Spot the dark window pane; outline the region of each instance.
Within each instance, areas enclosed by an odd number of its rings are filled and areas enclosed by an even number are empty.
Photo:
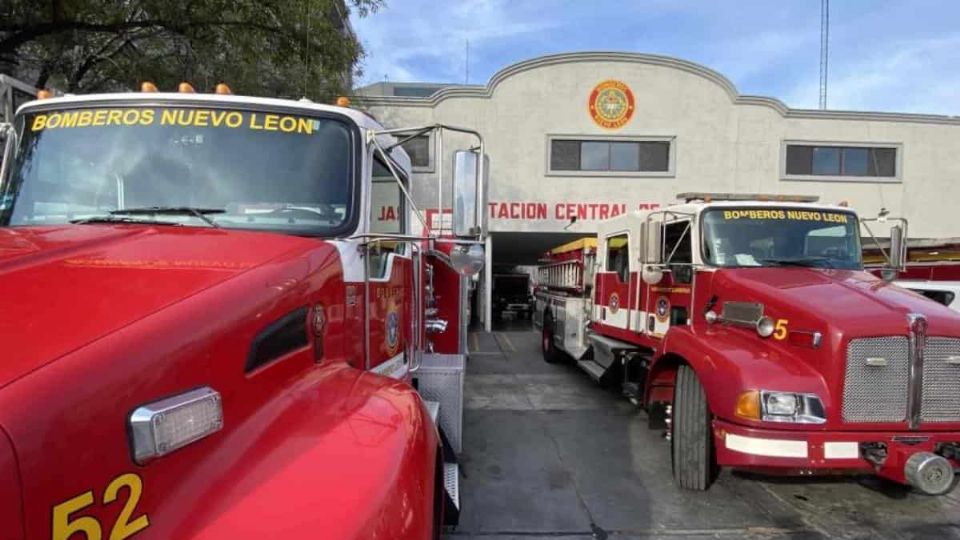
[[[586,141],[581,143],[581,151],[580,155],[581,163],[581,170],[592,170],[597,171],[610,170],[610,143],[606,142]]]
[[[617,273],[621,282],[626,282],[629,278],[628,236],[624,234],[611,237],[607,239],[607,258],[606,271]]]
[[[868,169],[869,153],[869,148],[843,148],[843,166],[842,174],[845,176],[867,176],[869,173]]]
[[[412,167],[429,167],[430,163],[429,158],[429,136],[419,136],[407,141],[402,144],[403,149],[407,152],[411,160]]]
[[[632,142],[614,142],[610,144],[610,170],[617,171],[638,171],[640,163],[639,147],[638,143]]]
[[[881,177],[896,177],[896,156],[897,152],[895,148],[874,148],[871,152],[871,162],[870,166],[871,170],[870,175]]]
[[[551,143],[551,170],[560,171],[573,171],[580,170],[580,142],[573,140],[553,140]]]
[[[812,171],[814,175],[831,175],[835,176],[840,174],[840,149],[835,147],[815,147],[813,151],[813,169]]]
[[[640,165],[639,170],[650,172],[665,172],[669,171],[669,162],[670,142],[645,142],[639,143],[640,149]]]
[[[812,175],[813,146],[795,145],[788,145],[786,159],[786,174],[791,175]]]

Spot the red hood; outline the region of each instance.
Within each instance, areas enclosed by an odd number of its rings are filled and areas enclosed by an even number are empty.
[[[125,225],[72,225],[57,227],[29,228],[0,228],[0,297],[3,307],[0,312],[0,387],[44,364],[161,309],[260,265],[309,240],[273,234],[188,227]]]
[[[767,313],[774,318],[790,319],[790,328],[799,329],[814,326],[811,330],[828,331],[836,337],[854,338],[860,336],[907,335],[907,313],[922,313],[929,320],[929,335],[960,335],[960,315],[937,303],[918,294],[891,284],[864,272],[841,270],[778,267],[719,270],[714,278],[715,290],[721,301],[734,300],[762,302]]]

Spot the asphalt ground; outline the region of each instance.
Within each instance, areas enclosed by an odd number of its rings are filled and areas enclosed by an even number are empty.
[[[923,496],[897,485],[872,477],[769,478],[724,470],[708,492],[688,492],[676,488],[671,477],[669,445],[660,432],[647,429],[646,414],[612,391],[601,388],[574,365],[549,365],[541,360],[538,336],[518,321],[500,332],[472,334],[466,379],[461,489],[462,511],[459,528],[445,536],[448,540],[629,539],[787,538],[792,539],[848,538],[853,539],[960,539],[960,488],[944,498]]]

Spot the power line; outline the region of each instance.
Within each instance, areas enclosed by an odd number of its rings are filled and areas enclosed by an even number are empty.
[[[821,0],[821,24],[820,47],[820,62],[819,107],[822,110],[827,108],[828,76],[829,42],[829,0]]]

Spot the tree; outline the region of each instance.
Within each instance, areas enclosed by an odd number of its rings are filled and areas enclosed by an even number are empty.
[[[384,0],[47,0],[6,0],[0,8],[0,70],[35,85],[79,93],[136,89],[141,81],[152,81],[162,90],[173,90],[180,81],[189,81],[200,91],[208,91],[219,82],[225,82],[238,94],[302,97],[326,101],[349,88],[363,50],[347,22],[348,11],[354,8],[362,17],[381,6]]]

